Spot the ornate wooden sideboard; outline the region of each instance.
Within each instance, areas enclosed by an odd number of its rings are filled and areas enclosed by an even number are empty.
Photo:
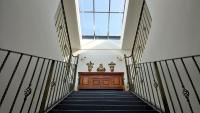
[[[79,72],[79,89],[124,89],[124,73],[122,72]]]

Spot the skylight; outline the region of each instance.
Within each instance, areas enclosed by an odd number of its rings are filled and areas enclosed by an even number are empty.
[[[80,18],[82,35],[82,39],[112,39],[119,40],[121,36],[123,19],[124,13],[125,4],[125,0],[79,0]]]

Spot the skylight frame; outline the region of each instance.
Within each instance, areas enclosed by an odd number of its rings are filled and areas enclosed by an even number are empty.
[[[107,0],[109,1],[109,7],[108,11],[95,11],[95,1],[97,0],[91,0],[93,3],[92,2],[93,6],[93,10],[91,11],[87,10],[85,11],[80,9],[80,3],[79,6],[79,13],[83,13],[81,14],[88,13],[92,13],[93,15],[93,35],[84,35],[82,32],[82,39],[105,39],[118,40],[122,37],[120,36],[122,35],[110,35],[110,20],[111,22],[110,17],[111,19],[110,15],[113,14],[122,14],[122,20],[120,26],[121,24],[121,30],[120,34],[122,33],[122,28],[124,19],[124,15],[126,3],[126,0],[122,0],[124,1],[123,11],[111,11],[111,0]],[[94,15],[99,13],[104,13],[108,14],[107,29],[107,35],[96,35],[96,28],[95,21],[96,21],[95,17],[97,17]],[[108,38],[105,38],[106,37]]]

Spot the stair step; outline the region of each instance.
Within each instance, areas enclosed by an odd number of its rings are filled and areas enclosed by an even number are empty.
[[[72,96],[132,96],[134,95],[128,94],[111,94],[113,93],[106,94],[102,94],[104,93],[100,94],[87,94],[83,93],[85,94],[76,93],[74,94],[69,95]],[[134,97],[135,97],[136,96],[134,96]]]
[[[65,100],[62,102],[60,103],[63,104],[78,104],[76,103],[81,104],[87,104],[85,103],[90,104],[94,104],[95,103],[101,105],[147,105],[142,101],[123,101],[109,100],[67,100],[69,101]]]
[[[49,113],[159,113],[159,112],[152,110],[53,110]]]
[[[71,93],[73,94],[132,94],[130,92],[118,91],[77,91],[75,92]]]
[[[123,101],[127,101],[131,100],[132,101],[137,101],[141,99],[134,97],[69,97],[64,100],[116,100]]]
[[[136,96],[129,92],[122,91],[106,90],[83,90],[85,91],[80,91],[74,92],[72,93],[55,107],[48,113],[159,113],[156,111],[151,107],[145,103],[140,99]]]
[[[69,105],[65,104],[59,104],[59,105],[55,107],[55,109],[70,110],[153,110],[150,106],[144,105],[106,105],[90,104],[71,104]]]

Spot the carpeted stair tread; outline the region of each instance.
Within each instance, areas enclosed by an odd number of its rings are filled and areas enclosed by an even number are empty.
[[[94,104],[95,103],[101,105],[145,105],[147,104],[142,101],[125,101],[111,100],[65,100],[60,103],[62,104],[86,104],[84,103],[90,104]]]
[[[63,104],[59,104],[59,105],[54,108],[56,109],[71,110],[89,110],[87,109],[94,110],[103,110],[101,109],[106,110],[114,110],[112,109],[117,110],[143,110],[141,109],[149,110],[153,110],[150,106],[144,105],[104,105],[92,104],[88,105],[88,104],[83,105],[82,103],[82,105],[78,104],[69,105]]]
[[[71,94],[73,95],[69,95],[69,97],[78,97],[76,96],[85,97],[96,97],[99,96],[97,97],[101,96],[106,97],[104,96],[118,97],[137,97],[129,94]]]
[[[159,113],[157,111],[153,110],[54,110],[49,113]]]
[[[71,93],[71,94],[56,106],[48,113],[159,113],[156,111],[151,107],[145,103],[140,99],[136,96],[129,92],[122,91],[104,90],[96,90],[98,91],[92,90],[85,90],[83,91],[79,91]]]

